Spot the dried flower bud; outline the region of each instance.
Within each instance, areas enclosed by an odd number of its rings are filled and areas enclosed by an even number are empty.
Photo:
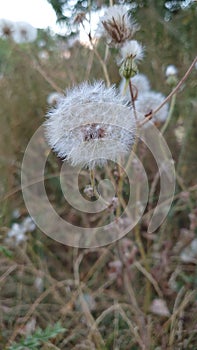
[[[168,65],[170,66],[167,66],[165,74],[167,79],[166,80],[167,84],[171,87],[177,86],[175,85],[178,83],[178,79],[177,76],[178,72],[177,68],[173,65]]]
[[[80,24],[84,22],[82,21],[84,21],[86,17],[86,13],[84,12],[80,12],[78,13],[77,13],[74,19],[74,24]]]
[[[112,46],[118,46],[122,45],[125,41],[129,40],[133,37],[134,33],[140,28],[138,26],[128,13],[128,6],[124,5],[115,5],[109,8],[108,8],[104,16],[102,17],[101,18],[101,22],[103,26],[104,30],[103,34],[106,35],[108,44]]]
[[[132,58],[126,58],[123,62],[121,66],[119,71],[121,76],[125,78],[127,80],[133,77],[138,73],[138,69],[136,64],[135,63]]]
[[[121,77],[122,75],[125,79],[129,79],[136,75],[138,72],[137,62],[142,59],[143,55],[143,49],[142,45],[135,40],[131,40],[131,41],[126,42],[122,47],[120,51],[121,56],[120,57],[117,61],[118,64],[121,64],[120,71]]]

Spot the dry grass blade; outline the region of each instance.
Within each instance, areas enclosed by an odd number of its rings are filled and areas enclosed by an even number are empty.
[[[195,291],[191,292],[186,292],[184,299],[183,296],[185,292],[185,288],[183,287],[182,287],[179,292],[175,301],[175,302],[172,315],[168,321],[169,323],[170,321],[170,329],[169,342],[169,346],[172,347],[174,343],[175,337],[178,331],[178,318],[183,312],[188,305],[192,300],[194,297],[196,293]],[[181,301],[182,298],[183,298],[182,302]]]
[[[143,274],[150,282],[153,286],[155,290],[160,298],[163,298],[163,294],[157,282],[153,277],[139,262],[135,262],[134,265],[139,271],[143,273]]]

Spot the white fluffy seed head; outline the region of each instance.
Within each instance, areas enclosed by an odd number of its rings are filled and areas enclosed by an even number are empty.
[[[86,82],[67,91],[66,96],[59,99],[57,105],[47,113],[47,119],[45,123],[46,135],[49,144],[54,151],[62,158],[67,160],[73,165],[79,165],[83,167],[93,168],[97,165],[102,166],[109,160],[116,161],[118,157],[127,153],[131,148],[135,138],[135,121],[131,109],[124,104],[121,97],[116,90],[114,86],[106,88],[103,82],[96,82],[92,85]]]
[[[129,9],[127,5],[116,5],[109,7],[106,11],[104,16],[100,18],[100,22],[101,34],[105,36],[106,36],[108,44],[112,46],[119,46],[123,44],[126,40],[130,40],[133,36],[135,32],[139,29],[139,27],[136,23],[131,17],[128,13]]]
[[[138,94],[140,94],[146,92],[150,90],[150,83],[146,75],[142,74],[138,73],[140,74],[136,74],[132,79],[132,85],[137,88],[138,92]]]
[[[23,43],[27,43],[35,41],[37,37],[37,29],[28,23],[24,22],[16,22],[15,25],[16,26],[15,30],[13,34],[13,38],[15,42],[19,44]]]
[[[3,38],[7,38],[11,37],[11,39],[15,30],[15,23],[9,20],[5,19],[0,19],[0,37]]]
[[[157,92],[151,91],[149,92],[145,92],[139,95],[138,99],[136,100],[135,105],[137,113],[139,120],[144,120],[146,116],[150,114],[152,112],[164,101],[165,97],[163,94]],[[166,119],[168,114],[168,105],[167,103],[153,116],[152,121],[157,124],[157,123],[161,123],[165,122]],[[145,125],[147,126],[151,124],[149,120]]]
[[[120,52],[121,56],[120,59],[120,63],[121,63],[128,58],[131,58],[135,60],[135,63],[143,58],[144,50],[143,46],[136,40],[132,40],[130,41],[126,41],[122,47],[121,48]]]
[[[177,75],[178,71],[176,67],[173,65],[168,65],[166,68],[165,74],[167,78],[168,77],[172,75]]]

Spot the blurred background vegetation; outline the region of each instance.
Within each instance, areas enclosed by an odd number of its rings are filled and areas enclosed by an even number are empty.
[[[23,199],[20,186],[21,162],[28,142],[32,135],[43,122],[48,109],[47,96],[55,90],[62,91],[85,80],[104,79],[102,68],[94,52],[75,39],[77,27],[74,23],[74,18],[79,11],[88,12],[90,8],[95,11],[109,4],[102,1],[80,1],[48,0],[56,11],[57,19],[65,29],[66,35],[52,35],[48,30],[39,30],[37,39],[34,43],[17,45],[10,40],[0,39],[0,121],[1,125],[0,152],[0,165],[1,173],[0,182],[1,208],[0,217],[1,223],[0,240],[1,271],[0,284],[0,349],[121,349],[126,350],[149,349],[160,350],[197,349],[197,301],[195,291],[197,284],[197,243],[192,245],[197,237],[197,198],[196,194],[197,150],[197,66],[192,72],[179,91],[172,119],[165,135],[168,144],[174,159],[177,172],[177,182],[176,195],[169,215],[159,230],[151,236],[147,236],[145,222],[140,223],[139,228],[149,265],[148,271],[140,256],[135,238],[132,231],[119,242],[106,247],[95,249],[77,249],[61,245],[47,237],[37,228],[27,234],[28,239],[20,244],[11,246],[6,243],[6,235],[13,223],[20,223],[28,214]],[[167,65],[173,64],[177,67],[179,79],[183,76],[196,56],[197,16],[196,1],[186,1],[140,0],[125,2],[132,6],[132,14],[141,27],[135,37],[146,46],[145,57],[140,66],[140,72],[146,74],[150,81],[152,89],[167,95],[171,90],[166,83],[165,70]],[[47,190],[51,201],[60,211],[63,204],[58,177],[47,180]],[[120,78],[116,63],[116,50],[112,49],[108,57],[107,66],[112,83],[119,84]],[[47,166],[47,172],[54,175],[59,167],[59,160],[51,153]],[[102,58],[105,53],[105,42],[100,39],[97,49]],[[68,206],[66,216],[77,222],[79,219]],[[147,165],[149,180],[153,181],[155,169]],[[144,300],[149,292],[149,308],[144,310]],[[28,347],[23,344],[25,337],[29,337]],[[45,333],[37,335],[39,326]],[[130,258],[125,260],[126,252]]]

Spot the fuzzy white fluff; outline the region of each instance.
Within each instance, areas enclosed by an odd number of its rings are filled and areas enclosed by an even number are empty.
[[[128,13],[129,9],[128,5],[114,5],[109,7],[108,7],[105,12],[104,16],[102,17],[101,18],[102,21],[107,21],[112,19],[113,18],[116,20],[120,20],[123,16],[126,24],[130,25],[130,17]]]
[[[37,37],[37,29],[28,23],[24,22],[15,22],[15,29],[13,34],[13,38],[15,42],[19,44],[22,43],[27,43],[35,41]]]
[[[146,92],[150,90],[150,83],[146,75],[139,73],[140,74],[136,74],[132,79],[132,84],[137,88],[138,92],[138,94],[140,94]]]
[[[126,41],[121,48],[120,52],[121,56],[121,57],[120,61],[122,62],[127,58],[133,58],[136,62],[142,59],[143,58],[144,50],[143,46],[136,40],[132,40],[130,41]]]
[[[53,105],[55,105],[62,96],[63,98],[63,95],[59,93],[54,91],[55,92],[51,92],[47,97],[47,103],[52,106]]]
[[[5,19],[0,19],[0,37],[4,38],[11,37],[12,37],[13,34],[15,30],[15,23],[9,20]]]
[[[47,119],[45,123],[46,135],[49,144],[54,151],[62,158],[68,160],[73,166],[78,165],[85,167],[93,168],[97,165],[102,166],[109,160],[116,161],[119,156],[124,155],[131,149],[135,136],[135,121],[131,109],[124,104],[121,97],[114,87],[106,88],[103,82],[96,82],[93,84],[84,83],[67,91],[66,96],[59,99],[56,106],[49,111],[47,115]]]
[[[166,77],[173,75],[176,75],[178,72],[177,68],[173,65],[168,65],[170,66],[167,66],[165,74],[166,74]]]
[[[151,113],[149,112],[153,111],[164,101],[165,97],[163,94],[157,92],[151,91],[149,92],[145,92],[139,95],[139,96],[135,104],[136,109],[139,120],[143,120],[145,119],[145,115]],[[152,121],[161,123],[165,122],[166,119],[168,114],[168,104],[166,104],[153,116]],[[150,121],[148,121],[145,125],[147,126],[149,124],[150,126]]]

